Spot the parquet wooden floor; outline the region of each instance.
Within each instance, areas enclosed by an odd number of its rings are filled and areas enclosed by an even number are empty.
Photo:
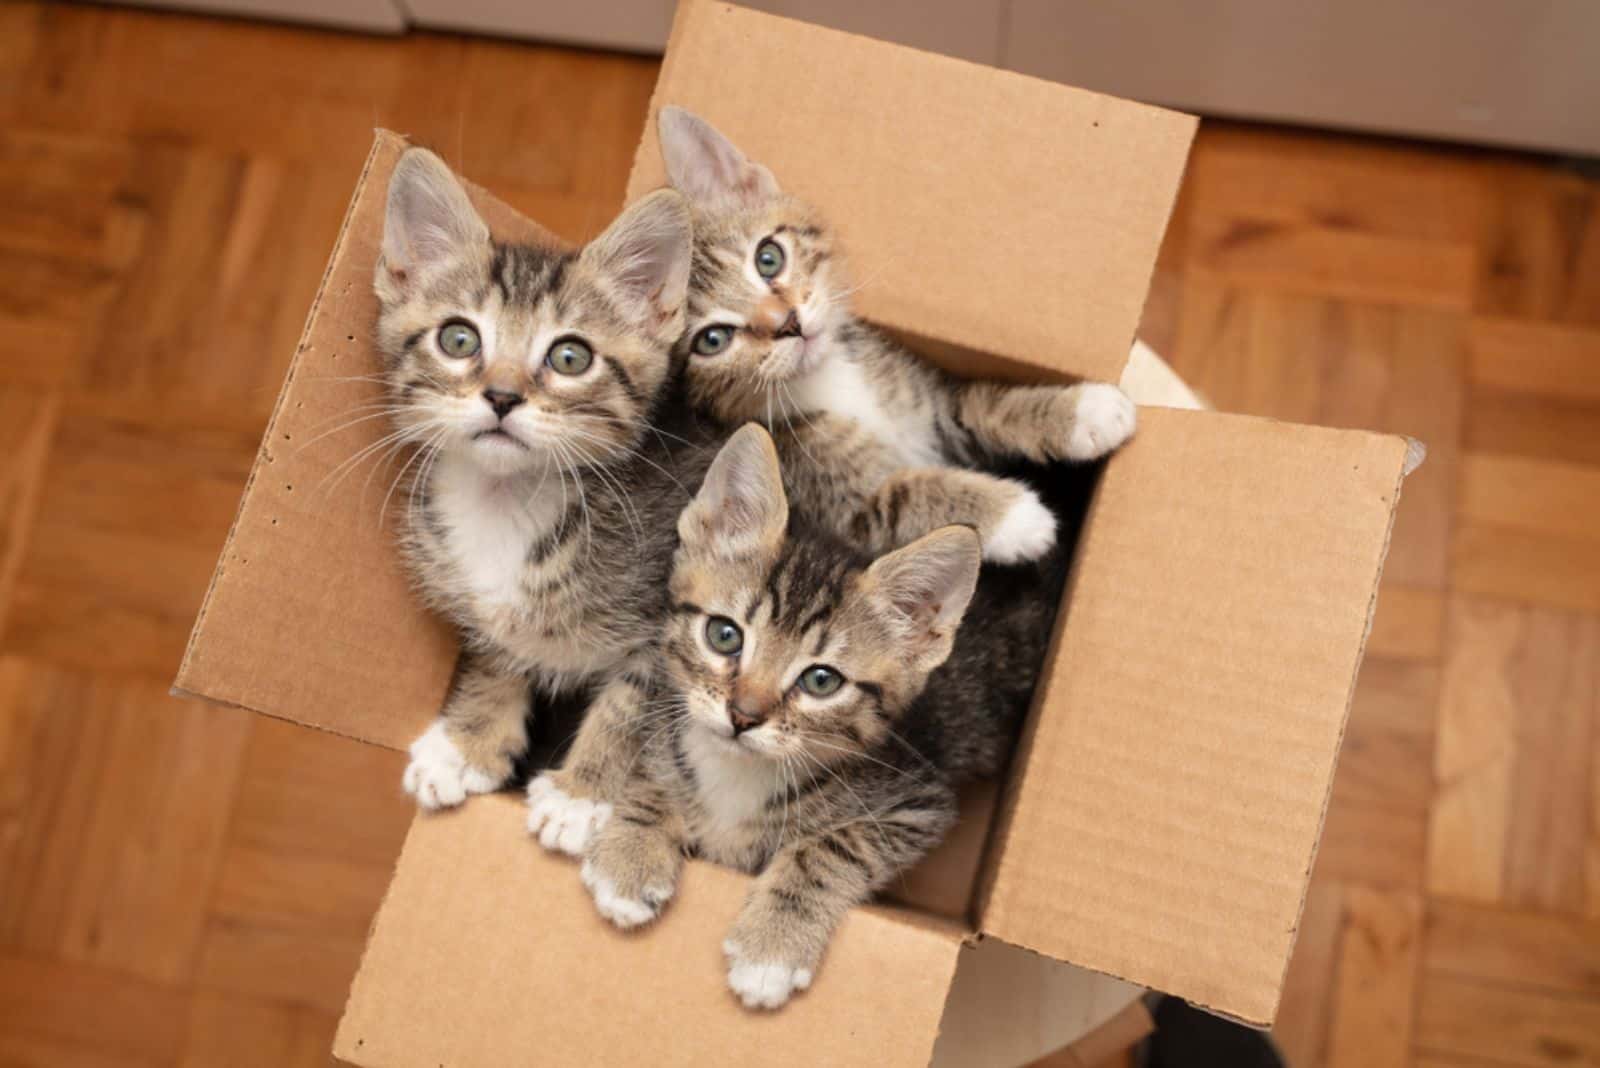
[[[440,35],[385,39],[109,8],[13,3],[0,6],[0,1065],[322,1065],[350,975],[408,819],[398,756],[165,694],[374,124],[414,134],[549,227],[576,240],[596,231],[618,202],[656,70],[652,60]],[[1429,442],[1431,460],[1408,484],[1278,1036],[1299,1066],[1600,1064],[1600,183],[1550,160],[1214,123],[1203,129],[1146,317],[1145,335],[1221,408],[1409,432]]]

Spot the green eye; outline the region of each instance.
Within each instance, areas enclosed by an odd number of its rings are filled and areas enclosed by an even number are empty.
[[[766,279],[774,279],[782,270],[786,261],[786,255],[781,245],[771,238],[762,240],[756,251],[754,262],[759,275]]]
[[[705,327],[695,335],[691,347],[696,354],[704,356],[715,356],[725,351],[731,343],[734,332],[733,327],[719,324]]]
[[[571,376],[580,375],[590,367],[594,357],[591,349],[586,343],[576,338],[568,338],[557,341],[550,349],[546,358],[547,364],[558,373]]]
[[[471,324],[458,320],[453,320],[443,325],[438,332],[438,343],[442,352],[451,358],[464,359],[477,354],[481,346],[480,336],[477,331]]]
[[[798,680],[801,689],[812,696],[825,697],[837,692],[844,682],[843,676],[832,668],[821,665],[813,665],[802,672]]]
[[[743,632],[732,620],[725,617],[714,616],[707,620],[705,628],[706,640],[713,650],[726,656],[737,655],[743,648]]]

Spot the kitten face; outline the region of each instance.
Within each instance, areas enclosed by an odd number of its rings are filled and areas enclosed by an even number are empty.
[[[680,543],[669,588],[676,608],[663,633],[666,670],[693,728],[724,740],[729,749],[774,760],[831,765],[863,752],[883,740],[948,652],[977,577],[979,550],[977,535],[968,528],[947,527],[873,562],[833,539],[787,529],[788,517],[775,453],[766,431],[750,423],[729,440],[679,524]]]
[[[651,403],[668,375],[670,338],[680,331],[688,255],[688,213],[680,201],[661,193],[640,201],[581,253],[493,243],[457,181],[438,158],[419,148],[403,155],[391,180],[384,245],[374,284],[380,299],[378,333],[398,426],[417,442],[462,454],[492,474],[510,474],[560,463],[569,468],[602,465],[623,455],[642,435]]]
[[[660,113],[660,136],[671,184],[689,197],[694,213],[695,247],[685,348],[691,399],[730,422],[782,413],[787,382],[815,371],[838,350],[838,332],[849,319],[849,283],[842,257],[828,228],[813,208],[781,191],[767,169],[750,161],[710,125],[682,109],[668,107]]]

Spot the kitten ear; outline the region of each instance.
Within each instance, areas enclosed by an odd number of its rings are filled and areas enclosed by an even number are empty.
[[[778,182],[767,168],[751,161],[723,135],[702,118],[680,107],[666,106],[661,109],[658,118],[658,136],[670,184],[698,204],[713,204],[727,199],[755,203],[779,194]]]
[[[680,517],[677,531],[684,546],[730,560],[776,551],[786,534],[788,511],[777,454],[769,433],[756,423],[747,423],[731,436],[713,461],[696,496]]]
[[[640,325],[657,332],[678,326],[686,300],[692,248],[692,231],[688,207],[682,196],[671,189],[660,189],[634,203],[582,251],[581,258],[607,281],[621,304],[623,312]]]
[[[866,571],[862,580],[867,592],[910,647],[920,668],[931,671],[948,657],[957,629],[973,595],[981,561],[981,540],[973,528],[948,525],[876,560]]]
[[[433,270],[489,250],[490,231],[473,207],[464,189],[446,164],[435,154],[418,146],[407,150],[397,162],[389,183],[384,233],[376,281],[377,292],[385,300],[397,299]]]

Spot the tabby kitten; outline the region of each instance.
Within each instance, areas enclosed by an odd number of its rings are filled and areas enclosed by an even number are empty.
[[[1085,461],[1103,457],[1132,436],[1136,408],[1117,387],[1103,383],[1028,387],[961,381],[922,361],[850,313],[850,286],[831,230],[809,205],[781,191],[770,170],[749,160],[706,121],[678,107],[665,107],[659,115],[659,135],[669,180],[692,201],[695,247],[685,339],[688,390],[693,403],[731,425],[758,419],[775,432],[788,486],[800,510],[828,519],[838,532],[896,545],[946,523],[970,524],[982,535],[985,558],[1002,563],[1039,559],[1056,541],[1056,519],[1029,488],[1018,482],[966,469],[1010,460]]]
[[[726,443],[679,523],[680,541],[670,579],[672,609],[662,633],[663,692],[648,720],[649,739],[611,819],[592,841],[581,874],[602,914],[624,929],[651,921],[673,893],[687,851],[759,875],[724,945],[730,986],[748,1007],[776,1008],[810,983],[838,919],[933,848],[956,818],[956,784],[1002,771],[1027,706],[1050,629],[1055,599],[1025,592],[1060,579],[1039,582],[1040,567],[987,572],[979,585],[980,541],[970,527],[944,527],[874,560],[789,512],[772,438],[758,425],[749,423]]]
[[[389,185],[385,231],[374,283],[381,307],[376,330],[399,439],[418,442],[426,455],[402,540],[412,573],[427,601],[459,628],[465,648],[440,719],[412,745],[403,785],[425,809],[452,805],[505,784],[527,744],[525,719],[534,690],[562,694],[593,688],[596,693],[565,770],[538,780],[538,829],[563,848],[576,851],[607,812],[601,796],[610,721],[634,714],[652,664],[677,516],[712,451],[697,461],[692,446],[669,459],[651,425],[668,381],[671,344],[682,330],[690,248],[689,215],[681,197],[667,189],[640,200],[579,253],[496,241],[443,161],[415,147],[400,158]]]

